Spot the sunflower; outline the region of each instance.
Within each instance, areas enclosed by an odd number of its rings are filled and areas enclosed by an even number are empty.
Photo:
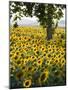
[[[54,63],[55,61],[55,64],[57,64],[59,63],[59,59],[55,59]]]
[[[40,66],[41,66],[43,61],[41,60],[43,59],[39,59],[38,61],[37,59],[37,65]]]
[[[59,63],[58,66],[60,69],[64,68],[65,64]]]
[[[22,45],[20,46],[25,47],[25,44],[23,43],[20,44]]]
[[[30,46],[30,45],[27,41],[26,46]]]
[[[48,52],[52,52],[51,53],[53,52],[53,48],[48,48]]]
[[[17,65],[19,66],[21,63],[22,62],[18,59],[19,60],[16,60]]]
[[[33,47],[34,52],[35,52],[39,49],[37,47]]]
[[[52,45],[52,48],[55,49],[56,49],[56,45]]]
[[[47,47],[48,49],[52,48],[52,45],[48,45]]]
[[[58,64],[60,62],[60,58],[59,58],[55,56],[54,59],[53,63],[56,64]]]
[[[53,54],[52,52],[52,57],[55,58],[57,56],[55,52]]]
[[[27,67],[24,65],[20,66],[22,67],[22,72],[27,71]]]
[[[30,56],[30,60],[32,61],[36,60],[36,56],[34,55],[32,56]]]
[[[20,71],[16,73],[16,79],[18,80],[23,77],[23,73],[24,72]]]
[[[34,49],[36,47],[38,46],[35,44],[33,44]]]
[[[63,65],[61,66],[65,65],[65,59],[63,57],[60,63]]]
[[[42,54],[43,57],[46,57],[46,54],[48,53],[44,52]]]
[[[60,47],[60,51],[63,52],[64,50],[64,48],[62,47]]]
[[[44,82],[48,79],[49,73],[49,72],[46,68],[46,71],[45,69],[43,73],[42,71],[42,74],[40,76],[40,81]]]
[[[12,59],[15,60],[19,59],[18,58],[17,54],[15,52]]]
[[[10,65],[9,67],[11,72],[14,72],[15,70],[16,69],[14,65]]]
[[[24,65],[30,60],[28,58],[24,58],[23,61],[25,62],[23,63]]]
[[[32,73],[35,73],[38,69],[38,67],[35,62],[32,66]]]
[[[27,38],[25,35],[24,37],[23,37],[25,41]]]
[[[42,51],[46,51],[45,47],[42,47],[41,49]]]
[[[33,66],[28,66],[27,69],[28,72],[32,72],[33,70]]]
[[[46,59],[46,65],[51,66],[52,64],[52,60],[48,59],[47,61]]]
[[[11,50],[10,55],[10,59],[13,55],[13,52]]]
[[[23,86],[26,88],[30,87],[32,83],[32,80],[30,79],[28,79],[23,82]]]

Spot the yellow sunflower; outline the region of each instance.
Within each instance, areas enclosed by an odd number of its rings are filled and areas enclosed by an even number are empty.
[[[22,72],[23,72],[27,71],[27,67],[24,65],[20,66],[22,67]]]
[[[50,66],[52,64],[52,60],[48,59],[47,61],[46,59],[46,65]]]
[[[33,70],[33,66],[29,66],[28,68],[27,66],[27,71],[31,73]]]
[[[33,47],[33,49],[35,52],[39,49],[37,47]]]
[[[48,45],[47,47],[48,49],[53,47],[51,46],[53,45]]]
[[[30,55],[30,60],[33,61],[37,58],[36,57],[35,55],[31,56]]]
[[[53,48],[48,48],[48,52],[53,52]]]
[[[26,88],[30,87],[32,83],[31,79],[28,79],[23,82],[23,86]]]
[[[66,60],[63,58],[62,59],[60,63],[63,65],[61,66],[65,65]]]
[[[43,59],[39,59],[38,61],[37,59],[37,65],[40,66],[41,66],[43,61],[41,60]]]
[[[54,64],[57,64],[55,65],[59,64],[60,60],[60,58],[55,57],[54,60]]]
[[[44,82],[48,79],[49,73],[49,72],[46,68],[46,71],[45,69],[43,73],[42,71],[42,74],[40,76],[40,81]]]
[[[13,60],[17,60],[18,58],[17,54],[15,52],[13,56],[12,55],[13,59],[12,57]]]
[[[41,49],[42,51],[46,51],[45,47],[42,47]]]
[[[10,65],[10,67],[9,65],[10,71],[14,72],[16,68],[15,67],[14,65]]]
[[[19,80],[22,76],[23,78],[23,73],[24,72],[20,71],[16,73],[16,79]]]

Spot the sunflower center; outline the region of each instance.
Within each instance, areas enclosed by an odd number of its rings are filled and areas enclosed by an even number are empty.
[[[45,74],[42,74],[41,79],[42,82],[45,78]]]
[[[39,64],[41,61],[38,61]]]
[[[26,86],[30,85],[29,84],[28,80],[26,83]]]

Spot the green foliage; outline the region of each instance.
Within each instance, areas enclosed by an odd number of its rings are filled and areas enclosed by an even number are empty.
[[[21,17],[26,16],[27,17],[28,16],[33,17],[31,16],[36,16],[37,17],[39,22],[40,22],[40,26],[41,25],[45,28],[46,26],[47,29],[47,34],[48,32],[47,36],[48,34],[47,38],[50,39],[52,38],[52,33],[53,35],[52,30],[53,32],[56,27],[57,27],[58,23],[58,19],[59,21],[62,16],[63,18],[63,14],[62,9],[66,8],[65,7],[65,5],[62,5],[58,4],[60,5],[55,4],[51,4],[37,3],[33,3],[27,2],[29,3],[25,2],[16,2],[12,1],[11,3],[10,1],[10,17],[12,17],[12,14],[16,13],[14,14],[18,13],[20,14],[15,16],[17,17],[13,20],[16,21],[17,19],[21,19]],[[49,34],[50,29],[51,31]],[[12,6],[13,8],[14,9],[11,8]],[[56,21],[57,22],[54,21],[55,19]]]

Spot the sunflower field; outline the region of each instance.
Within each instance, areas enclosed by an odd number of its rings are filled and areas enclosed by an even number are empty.
[[[20,27],[22,26],[15,28],[10,28],[10,67],[9,65],[10,69],[10,87],[13,88],[26,88],[33,87],[56,86],[65,85],[66,83],[66,47],[65,43],[66,45],[66,43],[65,39],[66,41],[65,29],[63,28],[57,28],[54,33],[51,40],[47,40],[46,37],[47,37],[46,28],[45,30],[41,27],[26,27],[28,26]]]

